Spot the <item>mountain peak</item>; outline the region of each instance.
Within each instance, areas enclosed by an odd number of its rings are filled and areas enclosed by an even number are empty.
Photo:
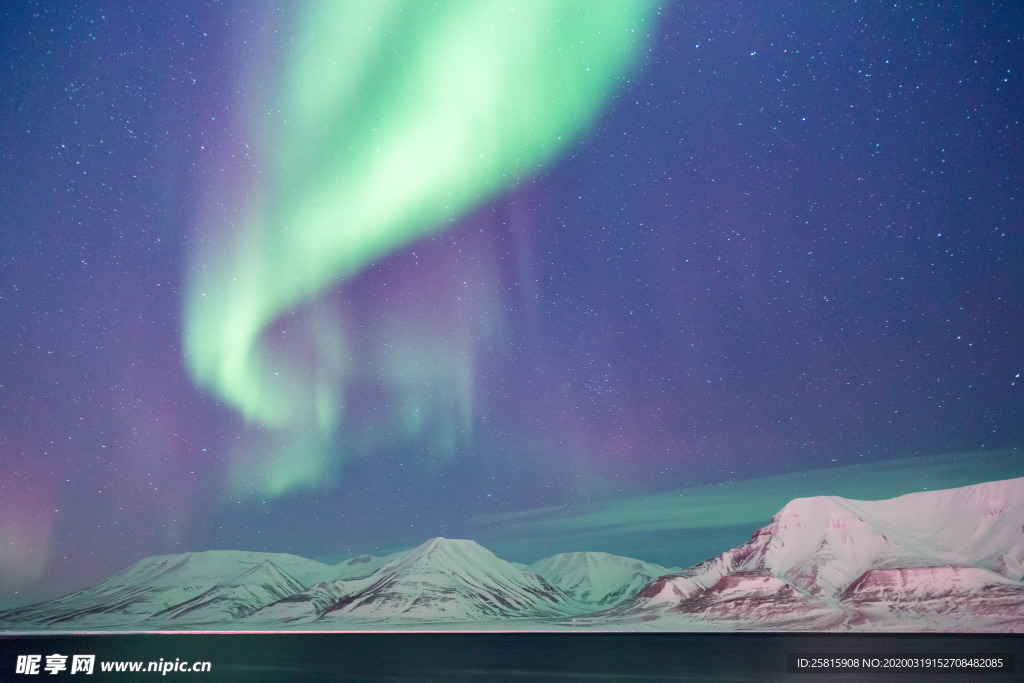
[[[466,539],[450,539],[441,536],[437,536],[427,540],[419,546],[420,548],[427,547],[443,549],[450,549],[470,547],[482,547],[474,541]]]
[[[399,620],[411,623],[537,617],[543,618],[562,617],[572,614],[575,607],[565,594],[534,573],[517,568],[471,540],[435,537],[382,565],[355,590],[339,599],[321,614],[320,620],[329,623],[339,619]]]
[[[428,567],[444,571],[477,566],[489,566],[496,562],[505,563],[488,550],[474,541],[462,539],[449,539],[442,537],[434,537],[409,551],[396,562],[396,569],[418,566]]]
[[[443,537],[435,537],[428,540],[409,551],[409,555],[424,555],[436,553],[448,553],[456,555],[475,554],[482,552],[489,553],[485,548],[472,540],[462,539],[450,539]]]

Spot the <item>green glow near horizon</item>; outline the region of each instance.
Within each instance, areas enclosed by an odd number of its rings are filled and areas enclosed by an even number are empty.
[[[316,313],[309,317],[312,362],[301,360],[290,346],[268,338],[268,328],[384,256],[434,232],[548,164],[587,129],[637,57],[654,4],[633,0],[595,3],[542,0],[499,2],[456,0],[448,3],[314,2],[305,6],[292,42],[285,43],[286,65],[267,111],[253,114],[246,126],[262,165],[240,197],[229,197],[207,222],[214,233],[195,255],[185,302],[184,352],[188,368],[198,384],[238,410],[252,423],[296,434],[295,447],[307,442],[310,430],[326,436],[337,430],[344,406],[345,381],[350,375],[344,329],[330,314]],[[329,469],[321,452],[272,456],[259,486],[271,494],[318,484]],[[404,417],[414,429],[415,414]],[[300,458],[293,469],[286,458]]]
[[[599,550],[608,539],[624,539],[643,533],[706,529],[748,525],[751,532],[768,523],[773,515],[793,499],[818,496],[836,496],[859,500],[882,500],[914,492],[952,488],[1024,476],[1024,462],[1018,449],[913,457],[775,475],[584,504],[478,516],[473,522],[504,540],[524,538],[535,544],[541,539],[573,540],[581,545],[571,550]]]

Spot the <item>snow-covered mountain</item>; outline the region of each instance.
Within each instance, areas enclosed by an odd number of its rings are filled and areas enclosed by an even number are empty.
[[[529,565],[528,570],[542,577],[578,602],[595,610],[612,607],[632,598],[643,588],[659,577],[673,571],[662,566],[633,559],[599,552],[575,552],[556,555]]]
[[[566,595],[537,575],[498,558],[488,550],[472,541],[434,538],[410,551],[383,558],[368,558],[364,564],[373,571],[316,584],[301,592],[264,607],[246,619],[247,623],[328,630],[364,627],[368,624],[392,626],[533,619],[561,618],[584,611]]]
[[[274,628],[289,628],[313,622],[339,602],[371,585],[375,580],[372,576],[383,566],[392,563],[407,553],[401,552],[382,557],[363,555],[344,561],[333,568],[330,578],[319,581],[247,615],[246,621],[251,627]]]
[[[411,550],[384,557],[360,556],[332,566],[286,554],[213,551],[148,558],[95,586],[46,603],[0,612],[0,630],[47,630],[268,629],[333,630],[376,628],[573,628],[700,631],[715,630],[1024,631],[1024,478],[940,491],[917,493],[882,501],[855,501],[832,496],[793,500],[747,543],[682,572],[605,553],[566,553],[527,566],[508,563],[472,541],[435,538]]]
[[[323,612],[318,619],[318,624],[327,627],[355,620],[436,622],[441,621],[490,621],[502,619],[550,619],[579,613],[580,609],[567,595],[536,574],[516,567],[472,541],[435,538],[384,565],[364,580],[358,588]]]
[[[246,615],[265,605],[291,594],[318,580],[332,576],[335,570],[328,565],[292,555],[233,551],[207,551],[146,558],[97,585],[52,601],[0,613],[0,628],[10,624],[31,628],[94,629],[142,629],[206,623],[220,623]]]
[[[152,621],[185,621],[191,623],[221,623],[244,617],[264,606],[277,601],[303,589],[304,585],[267,559],[262,563],[224,584],[219,584],[200,594],[179,604],[167,608],[153,615]]]
[[[827,630],[1021,630],[1024,623],[1024,478],[938,491],[915,493],[883,501],[857,501],[834,497],[799,498],[786,505],[767,526],[756,532],[748,543],[684,571],[657,579],[626,604],[602,617],[604,623],[660,625],[695,630],[714,628],[765,630],[786,629]]]
[[[204,628],[237,629],[300,628],[322,630],[366,627],[367,623],[390,625],[467,622],[490,622],[513,619],[554,620],[589,611],[535,573],[510,564],[472,541],[434,538],[412,550],[384,557],[360,556],[332,566],[288,555],[215,551],[148,558],[96,586],[53,601],[0,613],[0,628],[83,630],[111,629],[142,630]]]

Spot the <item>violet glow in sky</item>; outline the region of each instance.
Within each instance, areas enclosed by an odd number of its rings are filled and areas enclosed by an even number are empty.
[[[237,478],[240,491],[277,497],[296,488],[320,488],[330,483],[336,461],[360,453],[360,434],[380,432],[379,426],[345,420],[358,382],[374,384],[391,397],[387,406],[409,440],[428,436],[438,419],[450,423],[442,439],[454,450],[473,429],[474,344],[465,335],[477,335],[495,316],[486,314],[435,331],[452,339],[425,337],[417,315],[406,316],[374,346],[393,348],[375,359],[369,377],[350,334],[366,317],[322,302],[320,294],[372,268],[376,262],[446,228],[484,202],[544,168],[584,131],[624,76],[640,48],[655,5],[634,0],[603,3],[598,11],[578,3],[530,0],[514,3],[455,0],[439,4],[309,2],[298,14],[296,37],[268,101],[242,99],[249,118],[239,128],[237,154],[250,163],[225,173],[224,190],[210,195],[186,297],[184,345],[188,366],[197,382],[241,411],[249,420],[290,436],[267,455],[249,443]],[[385,303],[372,312],[392,319],[405,312]],[[447,295],[442,306],[463,297]]]
[[[516,561],[574,549],[616,552],[669,566],[691,564],[746,540],[786,496],[834,493],[864,498],[1021,475],[1024,269],[1021,8],[1011,3],[980,7],[733,5],[702,7],[665,3],[643,23],[636,49],[570,136],[547,155],[451,211],[432,227],[371,258],[260,324],[264,354],[303,379],[326,371],[344,377],[344,400],[282,431],[197,384],[186,360],[189,304],[198,270],[247,247],[213,218],[291,221],[289,204],[260,189],[282,182],[330,183],[317,166],[279,174],[276,142],[289,137],[333,158],[320,121],[307,133],[285,106],[296,56],[308,47],[294,5],[188,3],[158,8],[20,4],[0,9],[1,106],[0,401],[0,603],[16,604],[86,585],[151,554],[215,548],[289,552],[325,560],[410,547],[431,536],[469,537]],[[273,484],[289,453],[296,453],[300,477]],[[408,28],[394,54],[424,37]]]

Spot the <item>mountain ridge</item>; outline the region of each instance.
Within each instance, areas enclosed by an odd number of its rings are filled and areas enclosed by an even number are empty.
[[[528,565],[507,562],[474,541],[435,537],[409,550],[382,557],[358,556],[331,566],[289,554],[211,551],[147,557],[96,585],[48,602],[0,612],[0,630],[101,630],[228,629],[358,630],[368,628],[484,628],[656,630],[885,630],[1020,631],[1024,622],[1024,477],[869,502],[822,495],[790,501],[746,543],[684,570],[598,552],[561,553]]]

